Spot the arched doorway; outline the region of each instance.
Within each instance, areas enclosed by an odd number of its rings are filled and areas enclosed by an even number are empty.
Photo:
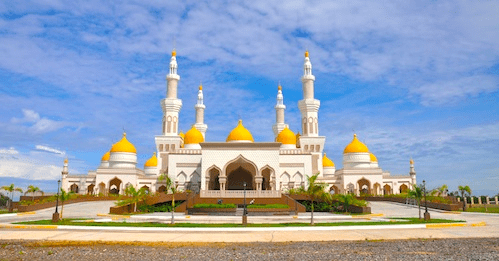
[[[158,192],[162,193],[166,191],[166,187],[167,186],[163,185],[158,188]]]
[[[357,181],[360,194],[368,195],[371,194],[370,182],[367,179],[363,178]]]
[[[78,193],[79,191],[78,185],[74,183],[74,185],[73,183],[70,187],[70,191],[74,193]]]
[[[255,190],[256,186],[254,177],[256,176],[257,170],[256,166],[250,161],[241,156],[240,156],[225,167],[225,172],[227,175],[227,185],[225,186],[227,190],[244,190],[244,183],[246,183],[246,190]]]
[[[375,183],[373,186],[373,194],[375,195],[379,195],[381,192],[381,185],[379,183]]]
[[[112,194],[120,194],[120,187],[122,183],[122,181],[116,177],[112,179],[109,184],[109,193]]]
[[[267,167],[268,168],[263,169],[262,174],[263,177],[262,182],[262,190],[273,190],[272,186],[271,188],[271,182],[270,184],[271,178],[271,169]]]
[[[87,194],[92,195],[94,194],[94,190],[95,186],[96,185],[92,184],[88,186],[87,190]]]
[[[149,193],[149,187],[145,185],[143,186],[139,189],[143,189],[147,192],[145,193]]]
[[[104,183],[102,181],[99,185],[99,194],[100,194],[104,195],[106,192],[106,187]]]
[[[247,170],[241,167],[239,167],[231,172],[228,176],[227,181],[227,189],[230,190],[244,190],[244,183],[246,183],[246,190],[252,190],[255,188],[253,183],[253,175]]]
[[[399,192],[401,193],[405,193],[408,192],[408,186],[406,184],[402,184],[399,188]]]
[[[354,184],[350,183],[347,185],[347,192],[350,194],[354,194],[355,192],[355,188]]]
[[[391,186],[387,184],[385,185],[384,185],[383,189],[384,195],[390,195],[391,193]]]
[[[208,191],[209,190],[220,190],[220,184],[219,179],[220,173],[219,169],[218,169],[214,167],[208,171],[209,175]]]
[[[338,194],[340,193],[338,187],[334,185],[332,186],[331,187],[329,192],[331,195]]]

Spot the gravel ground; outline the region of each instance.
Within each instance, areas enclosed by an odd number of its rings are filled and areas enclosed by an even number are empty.
[[[245,244],[219,243],[206,244],[200,243],[127,243],[105,244],[97,242],[78,242],[0,241],[0,260],[117,260],[121,261],[130,260],[499,260],[499,238],[473,239],[428,239],[393,241],[333,242],[274,243],[249,243]]]

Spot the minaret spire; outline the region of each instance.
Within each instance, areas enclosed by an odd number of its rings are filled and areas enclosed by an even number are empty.
[[[279,83],[278,87],[277,100],[275,107],[276,113],[276,122],[273,126],[273,130],[275,135],[276,138],[280,132],[288,126],[285,122],[284,112],[286,108],[283,101],[282,87],[280,83]]]
[[[412,184],[416,184],[416,172],[414,168],[414,161],[411,157],[410,162],[410,171],[409,173],[411,177],[411,180]]]
[[[169,72],[166,76],[167,84],[167,91],[166,98],[161,101],[164,116],[163,119],[163,136],[178,136],[179,112],[182,106],[182,100],[178,99],[177,94],[178,84],[180,77],[177,73],[178,66],[176,59],[176,49],[173,49],[171,58],[169,66]]]
[[[302,116],[302,132],[304,137],[310,136],[314,137],[318,137],[318,112],[320,105],[320,101],[314,98],[314,85],[315,77],[312,73],[312,63],[311,65],[308,49],[305,53],[304,68],[304,73],[301,79],[302,83],[303,95],[303,100],[299,101],[299,108],[301,112]]]
[[[197,102],[195,106],[196,114],[196,122],[193,126],[202,133],[203,137],[204,138],[205,138],[205,134],[208,127],[207,126],[204,122],[204,113],[205,107],[204,102],[203,91],[203,87],[201,83],[200,82],[198,93],[198,97]]]

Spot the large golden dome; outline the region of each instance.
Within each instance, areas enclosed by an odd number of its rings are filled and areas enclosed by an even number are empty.
[[[346,146],[344,150],[344,154],[351,153],[369,153],[369,150],[367,146],[363,143],[359,141],[356,134],[354,134],[354,137],[351,143]]]
[[[201,132],[198,130],[193,126],[192,127],[189,131],[186,132],[184,139],[184,144],[198,144],[202,142],[204,142],[204,138]]]
[[[325,152],[322,160],[323,166],[324,167],[335,167],[335,165],[333,161],[329,159],[326,155],[326,154]]]
[[[378,162],[377,157],[372,153],[370,153],[370,161],[373,162]]]
[[[148,160],[146,162],[144,165],[144,167],[157,167],[157,159],[156,152],[154,152],[152,157]]]
[[[121,152],[136,153],[136,149],[133,144],[129,142],[126,138],[126,133],[123,133],[123,136],[121,140],[113,145],[110,151],[111,152]]]
[[[226,140],[226,142],[237,141],[247,141],[254,142],[254,140],[251,133],[242,125],[242,120],[239,120],[238,125],[231,131]]]
[[[101,161],[109,161],[110,157],[110,151],[109,151],[105,153],[102,158]]]
[[[281,142],[283,144],[289,144],[296,145],[296,135],[287,127],[286,127],[279,133],[276,140],[277,142]]]

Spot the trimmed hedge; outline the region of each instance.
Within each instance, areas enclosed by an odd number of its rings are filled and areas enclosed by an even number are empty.
[[[196,204],[192,207],[195,208],[236,208],[236,205],[234,204]]]
[[[259,204],[256,204],[252,205],[247,205],[247,208],[260,208],[277,209],[285,209],[289,208],[289,206],[284,204],[265,204],[263,205]]]

